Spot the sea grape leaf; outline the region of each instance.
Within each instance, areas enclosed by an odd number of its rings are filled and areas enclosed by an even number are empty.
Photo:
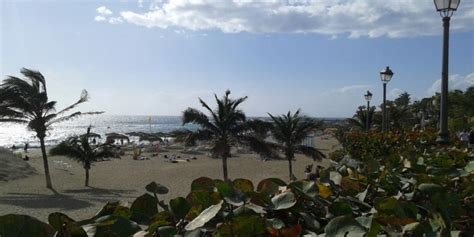
[[[290,191],[286,191],[286,192],[281,193],[274,196],[271,200],[273,205],[273,209],[276,210],[280,210],[290,208],[296,204],[296,199],[294,194]]]
[[[336,185],[340,185],[341,184],[342,176],[339,172],[333,171],[332,170],[329,174],[329,179],[335,183]]]
[[[348,215],[352,214],[352,208],[348,204],[344,202],[339,201],[332,203],[329,207],[329,212],[331,213],[335,216],[339,216]]]
[[[470,161],[465,167],[464,170],[469,173],[474,173],[474,161]]]
[[[262,193],[266,193],[268,195],[272,195],[276,194],[281,186],[287,186],[287,184],[283,181],[281,179],[273,178],[269,178],[261,181],[259,183],[257,187],[257,191]]]
[[[94,228],[92,230],[92,236],[100,237],[113,236],[130,236],[136,233],[141,230],[137,223],[123,217],[117,216],[104,216],[95,220]]]
[[[160,194],[167,194],[169,191],[169,189],[162,185],[155,182],[151,182],[145,187],[148,192]]]
[[[199,191],[197,190],[213,192],[214,190],[214,180],[211,179],[206,177],[201,177],[192,181],[191,186],[191,191]]]
[[[191,208],[191,206],[188,201],[184,198],[183,197],[180,197],[170,200],[170,205],[172,213],[178,217],[179,218],[184,218]]]
[[[25,215],[7,214],[9,215],[0,216],[0,236],[24,236],[47,237],[51,237],[54,235],[55,231],[53,227],[43,222],[42,222],[35,218]]]
[[[303,212],[299,213],[301,217],[302,217],[307,228],[314,231],[318,231],[321,227],[320,223],[312,216],[306,213]]]
[[[327,236],[330,237],[340,236],[344,236],[348,233],[355,234],[365,234],[366,232],[365,228],[354,219],[350,216],[339,216],[334,218],[328,223],[324,229]]]
[[[233,182],[233,184],[234,188],[239,190],[245,193],[248,192],[253,192],[254,190],[254,186],[252,182],[252,181],[245,179],[235,179]]]
[[[271,219],[267,219],[266,222],[267,226],[271,227],[275,229],[280,229],[284,227],[285,227],[285,225],[283,221],[281,219],[277,218],[273,218]]]
[[[429,195],[433,195],[439,192],[442,192],[443,190],[443,189],[440,185],[432,183],[423,183],[418,186],[418,190],[419,190],[425,194]]]
[[[59,235],[67,233],[72,237],[87,237],[87,235],[83,228],[76,223],[73,219],[62,213],[56,212],[52,213],[48,216],[48,221],[53,228],[60,233],[59,234]]]
[[[265,218],[258,216],[240,216],[235,218],[229,223],[224,224],[219,226],[214,236],[217,237],[238,237],[259,236],[263,236],[266,231],[265,226]]]
[[[157,200],[152,196],[148,194],[144,194],[136,199],[132,204],[130,208],[130,210],[132,213],[132,219],[138,222],[143,223],[148,221],[148,219],[155,215],[158,211],[157,206]]]
[[[319,191],[317,186],[315,182],[309,181],[297,181],[295,182],[294,182],[289,185],[291,189],[295,191],[297,193],[301,194],[306,197],[311,199],[314,198],[315,198]]]
[[[203,226],[210,220],[215,217],[222,207],[223,201],[220,201],[217,205],[212,205],[199,214],[198,216],[186,225],[185,230],[187,231],[191,231]]]
[[[158,228],[157,233],[158,233],[160,237],[174,237],[177,233],[177,231],[175,227],[171,226],[163,226]]]
[[[330,188],[325,185],[321,184],[318,184],[319,194],[322,197],[326,199],[330,197],[332,194],[332,192]]]

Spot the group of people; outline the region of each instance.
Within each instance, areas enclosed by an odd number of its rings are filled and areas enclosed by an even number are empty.
[[[459,133],[459,138],[462,143],[468,148],[470,148],[474,149],[474,130],[472,130],[469,132],[466,130],[463,131]]]

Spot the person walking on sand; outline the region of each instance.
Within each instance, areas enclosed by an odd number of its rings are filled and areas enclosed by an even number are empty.
[[[24,152],[27,153],[28,152],[29,144],[30,143],[26,142],[24,148]]]
[[[468,148],[469,148],[470,139],[470,135],[467,130],[462,131],[459,135],[460,141],[464,144],[462,145]]]
[[[471,149],[474,149],[474,130],[471,130],[470,133],[469,140],[469,144]]]

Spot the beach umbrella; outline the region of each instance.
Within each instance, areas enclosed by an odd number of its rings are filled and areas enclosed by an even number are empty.
[[[127,140],[128,143],[129,141],[129,137],[125,135],[116,133],[109,133],[107,134],[106,135],[106,140],[108,141],[112,141],[117,139],[122,140]]]

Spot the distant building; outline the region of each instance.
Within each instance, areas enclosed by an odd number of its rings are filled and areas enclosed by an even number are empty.
[[[311,133],[309,133],[305,138],[302,143],[302,145],[312,147],[316,148],[315,143],[315,133],[313,132]]]

